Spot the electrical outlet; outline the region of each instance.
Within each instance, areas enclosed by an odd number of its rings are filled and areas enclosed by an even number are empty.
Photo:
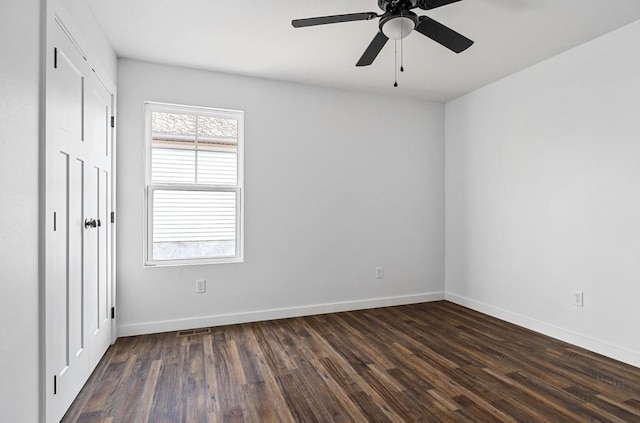
[[[583,302],[583,292],[581,291],[573,291],[573,305],[580,307],[583,307],[584,303]]]
[[[206,280],[202,279],[203,280],[196,280],[196,293],[205,293],[206,291]]]
[[[383,267],[376,267],[375,272],[376,278],[379,279],[383,278]]]

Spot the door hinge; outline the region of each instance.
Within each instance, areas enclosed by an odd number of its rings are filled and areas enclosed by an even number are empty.
[[[56,395],[57,393],[57,377],[58,376],[54,375],[53,388],[53,394]]]
[[[111,310],[111,319],[114,319],[115,317],[115,307],[112,307]]]
[[[57,63],[58,49],[56,48],[54,48],[54,69],[57,69]]]
[[[114,128],[115,128],[115,116],[111,116],[111,127]]]
[[[110,219],[111,223],[115,223],[115,212],[112,211],[110,217]]]

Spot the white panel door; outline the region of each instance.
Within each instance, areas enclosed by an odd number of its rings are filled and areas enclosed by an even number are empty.
[[[57,46],[55,69],[51,74],[48,90],[49,102],[58,106],[47,108],[48,130],[47,141],[52,147],[47,158],[49,166],[47,185],[50,195],[52,210],[46,215],[53,225],[47,231],[47,273],[46,277],[47,299],[47,361],[53,364],[53,376],[54,412],[57,419],[63,416],[66,403],[70,404],[85,381],[89,367],[89,356],[84,315],[84,290],[83,247],[87,231],[84,226],[85,206],[85,178],[89,153],[85,145],[84,104],[86,77],[86,62],[69,42]]]
[[[111,108],[111,95],[92,73],[87,89],[86,101],[87,143],[91,160],[91,167],[88,175],[87,192],[91,194],[86,199],[87,216],[95,216],[96,227],[88,233],[85,261],[86,298],[87,302],[86,312],[90,351],[90,367],[95,367],[111,343],[111,288],[109,283],[111,276],[111,226],[110,222],[111,198],[111,130],[110,126]]]
[[[54,24],[52,40],[48,45],[54,50],[53,64],[47,70],[46,145],[46,169],[45,208],[47,217],[45,239],[46,379],[47,421],[59,421],[77,395],[111,342],[111,226],[109,218],[111,207],[111,95],[103,86],[85,59],[59,25]]]

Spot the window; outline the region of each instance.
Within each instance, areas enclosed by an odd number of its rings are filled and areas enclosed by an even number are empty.
[[[162,104],[147,102],[145,106],[146,140],[146,265],[220,263],[239,262],[243,260],[242,230],[243,214],[243,112],[197,107]]]

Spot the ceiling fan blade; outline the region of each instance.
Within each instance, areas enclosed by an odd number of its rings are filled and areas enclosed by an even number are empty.
[[[388,40],[388,37],[384,35],[380,30],[373,39],[355,66],[366,66],[371,65],[384,46]]]
[[[364,12],[362,13],[357,13],[327,16],[292,20],[292,26],[296,28],[320,25],[336,23],[366,20],[370,20],[378,17],[379,15],[374,12]]]
[[[461,1],[462,0],[419,0],[417,4],[417,6],[421,9],[425,10],[429,10],[447,5],[453,3]]]
[[[420,16],[418,25],[416,26],[415,30],[430,38],[440,44],[456,53],[460,53],[470,47],[474,42],[462,35],[438,22],[425,16]]]

